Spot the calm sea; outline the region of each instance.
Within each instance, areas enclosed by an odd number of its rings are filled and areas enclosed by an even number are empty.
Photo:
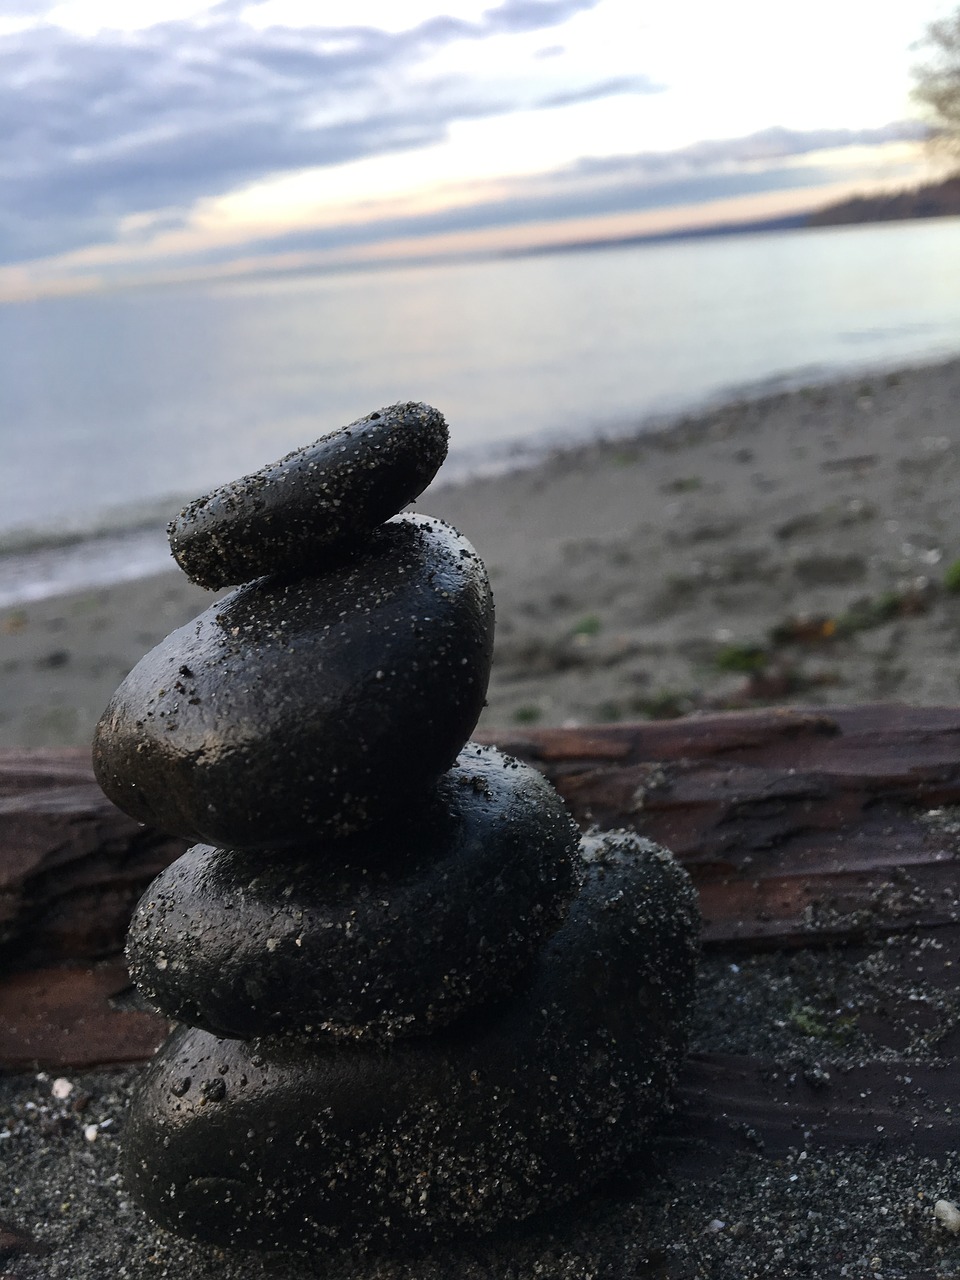
[[[161,529],[185,498],[239,475],[377,407],[402,399],[426,400],[443,410],[451,426],[451,454],[445,476],[519,464],[545,447],[594,435],[631,432],[652,419],[735,395],[819,380],[850,371],[933,360],[960,352],[960,219],[881,226],[787,232],[322,277],[300,277],[114,293],[0,306],[0,603],[150,571],[168,562]]]

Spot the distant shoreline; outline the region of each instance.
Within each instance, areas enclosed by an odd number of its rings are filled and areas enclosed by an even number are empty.
[[[580,239],[501,251],[496,256],[505,259],[626,247],[633,245],[654,244],[797,230],[960,217],[960,175],[952,175],[943,181],[892,192],[852,197],[815,210],[765,219],[724,222],[702,226],[681,227],[673,230],[589,239]]]
[[[804,213],[768,219],[718,223],[706,226],[682,228],[673,230],[594,239],[581,239],[501,251],[495,256],[505,259],[540,256],[557,253],[572,253],[643,245],[706,239],[800,229],[807,226]]]
[[[960,174],[939,182],[875,195],[856,196],[819,208],[769,218],[729,221],[617,236],[587,237],[507,248],[482,248],[421,255],[386,256],[372,260],[354,259],[317,265],[283,266],[264,264],[221,279],[228,283],[284,280],[289,278],[337,276],[516,259],[629,247],[835,227],[931,220],[960,217]],[[211,281],[201,276],[191,280],[139,277],[98,285],[98,291],[123,294],[144,289],[166,291]],[[0,298],[0,306],[37,300],[33,298]]]

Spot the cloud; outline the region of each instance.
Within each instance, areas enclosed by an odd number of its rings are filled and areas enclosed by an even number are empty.
[[[485,11],[481,25],[491,32],[526,32],[561,24],[579,12],[594,8],[599,0],[506,0],[501,5]]]
[[[541,107],[561,107],[626,93],[652,93],[660,91],[662,87],[647,77],[634,75],[611,78],[573,90],[553,94],[540,99],[537,105]]]
[[[652,180],[731,165],[738,166],[768,163],[818,151],[856,146],[875,146],[894,141],[918,141],[925,137],[925,127],[918,122],[900,122],[869,129],[823,129],[800,131],[774,127],[739,138],[701,141],[680,149],[664,152],[644,152],[628,155],[581,159],[561,172],[572,179],[585,178]]]
[[[30,17],[49,12],[58,0],[4,0],[3,9],[3,16],[9,18]]]
[[[821,153],[914,139],[922,132],[912,124],[893,124],[880,129],[796,131],[773,129],[734,139],[709,141],[665,153],[640,153],[600,160],[581,161],[544,174],[496,182],[494,196],[483,183],[474,188],[473,197],[451,207],[406,215],[345,219],[339,223],[252,239],[243,244],[243,255],[266,266],[271,256],[354,249],[383,241],[423,239],[433,236],[623,213],[634,213],[820,186],[843,175],[844,168],[824,169]],[[239,256],[235,245],[209,250],[169,265],[221,264]],[[856,177],[858,159],[852,155],[847,169]]]
[[[5,192],[0,217],[0,260],[10,262],[50,255],[113,237],[121,219],[155,210],[188,209],[198,198],[216,196],[267,175],[339,163],[441,141],[452,121],[507,112],[519,104],[470,81],[417,76],[418,64],[445,44],[554,27],[600,0],[508,0],[485,11],[477,23],[440,14],[399,33],[368,27],[252,27],[241,15],[250,5],[224,0],[198,19],[169,21],[134,32],[106,31],[87,37],[44,22],[0,38],[0,178]],[[584,97],[652,88],[640,77],[578,89]],[[42,5],[19,0],[19,12],[41,11]]]

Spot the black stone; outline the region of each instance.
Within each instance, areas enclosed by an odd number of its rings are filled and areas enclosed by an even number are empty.
[[[422,1033],[449,1022],[468,1007],[503,995],[512,988],[545,934],[557,926],[575,887],[573,858],[578,837],[557,793],[540,774],[493,749],[469,744],[427,802],[389,825],[327,848],[322,842],[269,854],[195,846],[153,880],[134,913],[126,948],[132,976],[147,999],[169,1016],[229,1038],[304,1031],[344,1038],[379,1038]]]
[[[566,920],[541,950],[523,993],[428,1037],[398,1040],[386,1047],[324,1046],[279,1037],[251,1042],[221,1040],[197,1028],[177,1030],[148,1069],[125,1129],[124,1157],[127,1187],[157,1221],[177,1232],[220,1244],[280,1248],[383,1245],[483,1232],[567,1200],[624,1160],[662,1111],[682,1048],[683,1020],[692,998],[696,948],[696,907],[688,879],[669,854],[630,833],[585,840],[585,883]],[[205,1090],[218,1077],[226,1083],[224,1097],[214,1102]]]
[[[468,542],[438,519],[403,515],[377,528],[335,568],[293,582],[270,577],[237,589],[147,653],[118,688],[97,727],[93,749],[96,775],[107,796],[130,815],[161,830],[219,845],[243,847],[297,844],[313,834],[350,835],[424,797],[466,742],[483,706],[492,649],[492,601],[484,566]]]
[[[321,553],[343,546],[400,511],[426,488],[446,457],[448,435],[446,422],[439,412],[422,403],[404,403],[384,408],[325,436],[250,475],[224,485],[190,503],[168,528],[173,556],[190,579],[210,589],[248,581],[269,573],[310,572]]]

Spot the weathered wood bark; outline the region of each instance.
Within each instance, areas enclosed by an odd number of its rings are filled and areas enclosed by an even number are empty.
[[[957,892],[960,827],[929,811],[960,803],[960,709],[865,706],[808,711],[791,709],[707,716],[664,722],[484,736],[545,772],[583,825],[626,826],[670,847],[689,870],[700,892],[705,942],[780,945],[835,940],[960,920]]]
[[[65,966],[19,972],[0,979],[0,1066],[24,1070],[37,1066],[67,1067],[81,1069],[98,1065],[140,1061],[149,1058],[171,1029],[167,1020],[152,1012],[116,1007],[113,1001],[130,990],[130,980],[121,956],[93,966]]]
[[[80,749],[30,750],[0,748],[0,969],[21,969],[46,964],[112,955],[120,951],[131,911],[146,884],[187,846],[182,842],[146,829],[120,812],[106,799],[93,778],[89,751]]]
[[[481,735],[546,772],[584,825],[630,827],[670,846],[687,866],[701,894],[706,947],[816,946],[881,937],[908,929],[936,939],[946,986],[960,967],[960,908],[957,891],[960,820],[949,808],[960,803],[960,710],[888,706],[724,714],[667,722]],[[120,951],[130,909],[149,879],[184,848],[182,843],[147,831],[114,810],[96,788],[85,752],[0,750],[0,950],[7,972],[0,980],[0,1066],[63,1069],[146,1058],[166,1032],[164,1020],[128,1006]],[[909,1140],[931,1151],[955,1146],[960,1138],[951,1108],[953,1070],[931,1066],[906,1071],[922,1097],[923,1123],[916,1125],[917,1106],[903,1104],[904,1066],[895,1061],[807,1079],[757,1059],[714,1055],[691,1058],[681,1085],[681,1111],[690,1130],[723,1150],[757,1141],[776,1154],[808,1131],[820,1142]],[[943,1045],[944,1058],[960,1055],[960,1045]]]
[[[960,1148],[960,1118],[954,1107],[956,1066],[952,1063],[921,1064],[879,1060],[839,1070],[835,1066],[814,1075],[746,1055],[692,1055],[684,1066],[678,1094],[679,1131],[697,1137],[697,1147],[692,1168],[704,1172],[704,1159],[737,1147],[775,1157],[804,1145],[834,1150],[849,1145],[868,1145],[893,1152],[907,1143],[922,1154],[938,1154]]]
[[[928,815],[931,809],[960,804],[960,709],[888,707],[730,713],[659,723],[480,734],[540,769],[556,784],[581,824],[629,827],[669,846],[688,867],[701,893],[705,942],[809,943],[960,919],[956,888],[960,827]],[[132,905],[150,879],[185,848],[183,842],[148,831],[113,808],[96,787],[85,752],[0,749],[0,958],[14,968],[107,955],[119,951]]]

